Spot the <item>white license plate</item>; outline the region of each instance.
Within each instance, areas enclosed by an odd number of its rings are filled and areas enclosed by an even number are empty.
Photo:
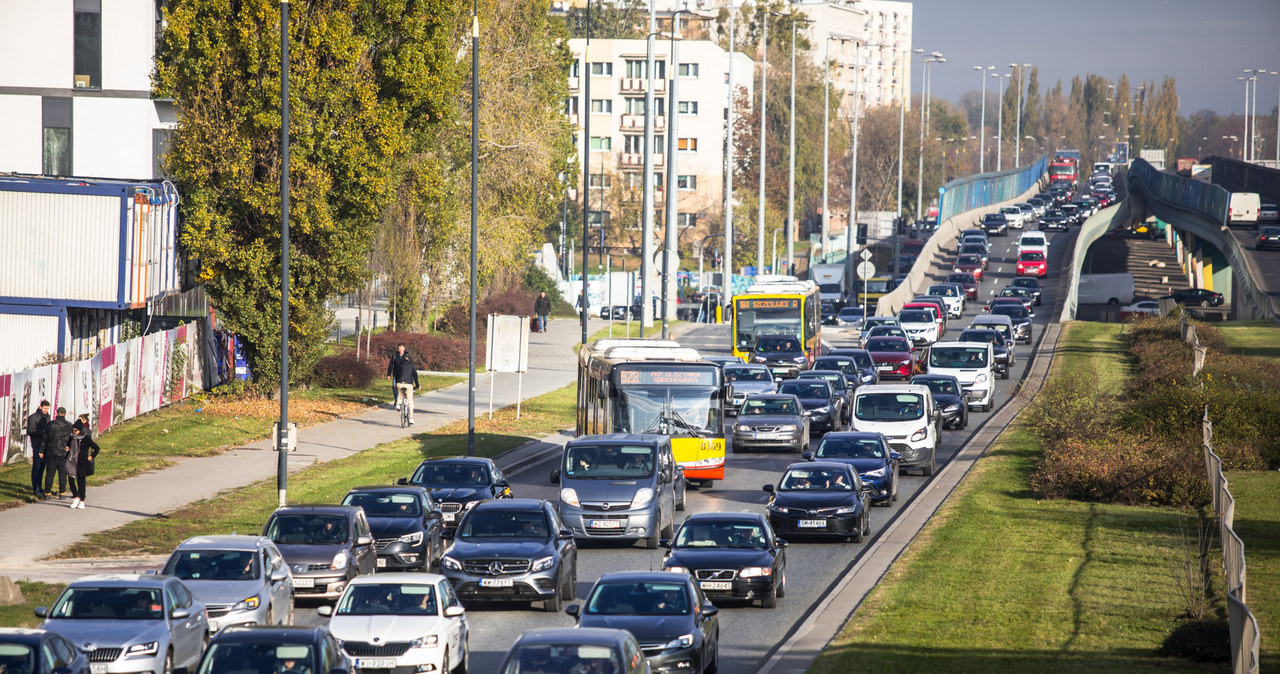
[[[888,364],[882,364],[878,366],[878,370],[883,371],[891,371],[896,369],[895,366]]]
[[[107,664],[90,664],[91,674],[105,674],[107,670]]]
[[[314,588],[314,579],[308,578],[293,578],[293,586],[296,588]]]
[[[810,520],[799,520],[797,524],[798,527],[807,528],[825,528],[828,522],[824,519],[814,519]]]
[[[622,528],[623,522],[622,520],[588,520],[590,528],[598,528],[605,529]]]
[[[699,584],[700,588],[704,590],[710,590],[717,591],[715,590],[725,591],[732,590],[732,582],[722,581],[701,581]]]
[[[387,566],[387,562],[386,558],[380,557],[376,559],[376,568],[384,568]]]
[[[784,374],[789,372],[789,368],[772,368],[772,372],[775,374]]]
[[[396,660],[393,658],[357,658],[355,661],[356,668],[367,669],[391,669],[396,667]]]
[[[442,513],[442,521],[451,522],[455,521],[455,513]]]
[[[480,581],[480,587],[513,587],[513,580],[509,578],[482,578]]]

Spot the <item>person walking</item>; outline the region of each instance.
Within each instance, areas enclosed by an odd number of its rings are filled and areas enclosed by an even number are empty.
[[[45,468],[44,491],[46,495],[58,494],[59,498],[66,489],[67,475],[65,461],[67,450],[72,435],[73,425],[65,419],[66,411],[65,407],[58,407],[57,416],[48,425],[44,438],[42,456]],[[51,491],[55,474],[58,478],[58,492]]]
[[[43,458],[43,447],[44,439],[50,419],[49,413],[50,405],[49,400],[41,400],[37,410],[28,417],[26,430],[32,453],[31,484],[33,495],[38,499],[43,498],[45,494],[42,485],[44,471]]]
[[[73,509],[84,509],[86,496],[86,478],[95,472],[95,459],[101,449],[88,434],[88,423],[87,414],[82,416],[72,428],[72,434],[68,447],[66,462],[66,469],[70,479],[70,486],[74,499],[69,507]]]
[[[397,345],[397,354],[391,358],[388,367],[388,375],[392,380],[393,386],[396,392],[396,409],[400,410],[402,404],[409,406],[409,425],[414,425],[413,410],[413,391],[418,385],[417,368],[405,350],[405,345],[402,343]]]
[[[547,319],[551,309],[551,302],[545,291],[541,291],[534,304],[534,311],[537,317],[538,323],[538,332],[546,332]]]

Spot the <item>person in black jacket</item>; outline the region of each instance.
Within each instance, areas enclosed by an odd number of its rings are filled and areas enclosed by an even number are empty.
[[[402,343],[397,346],[397,354],[390,359],[388,370],[388,375],[391,379],[396,393],[396,410],[400,409],[401,404],[409,405],[409,424],[414,426],[413,411],[413,391],[418,385],[417,368],[405,351],[405,345]]]
[[[534,304],[534,311],[538,320],[538,332],[545,332],[546,329],[547,319],[551,309],[551,303],[545,291],[541,291]]]
[[[27,431],[32,453],[31,485],[33,493],[36,498],[41,498],[46,494],[42,488],[42,483],[44,472],[43,457],[43,444],[45,435],[50,419],[49,412],[50,404],[48,400],[41,400],[36,412],[30,415],[27,420]]]
[[[86,477],[95,473],[95,465],[94,461],[99,452],[100,448],[88,434],[88,415],[82,415],[72,428],[72,436],[68,445],[67,466],[67,471],[72,479],[70,485],[74,499],[69,508],[85,509]]]
[[[60,496],[66,489],[67,475],[65,461],[68,446],[71,439],[73,426],[65,419],[66,411],[64,407],[58,407],[57,416],[48,425],[44,439],[41,457],[44,462],[45,468],[44,491],[47,495],[55,493]],[[59,492],[51,492],[54,475],[58,477]]]

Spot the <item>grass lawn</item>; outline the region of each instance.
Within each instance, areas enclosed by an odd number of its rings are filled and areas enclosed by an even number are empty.
[[[1176,510],[1035,499],[1028,479],[1041,452],[1033,435],[1016,423],[987,452],[809,671],[819,673],[864,671],[870,665],[878,672],[1146,672],[1220,672],[1224,667],[1158,657],[1156,652],[1183,612],[1167,560],[1180,536],[1182,513]],[[1130,368],[1123,354],[1123,326],[1075,322],[1065,327],[1052,376],[1066,376],[1092,361],[1108,390],[1118,390]]]
[[[6,606],[0,606],[0,626],[9,627],[36,627],[42,620],[34,615],[34,609],[39,606],[50,606],[64,588],[64,584],[57,584],[17,581],[25,599],[25,603]]]
[[[1273,321],[1259,321],[1217,323],[1213,326],[1220,332],[1232,352],[1261,358],[1280,359],[1280,329]]]
[[[612,325],[598,330],[589,337],[590,342],[605,338],[656,338],[662,334],[661,318],[655,318],[653,325],[646,330],[642,330],[640,320],[633,320],[629,322],[615,320]],[[668,321],[668,327],[674,325],[676,321]]]
[[[231,490],[158,517],[136,521],[113,530],[97,533],[56,556],[65,558],[116,556],[167,553],[186,537],[202,534],[257,533],[277,504],[276,482],[272,479]],[[289,501],[296,503],[338,503],[351,486],[394,483],[397,478],[408,476],[423,458],[466,454],[466,421],[460,421],[432,432],[377,446],[346,458],[310,467],[289,476]],[[490,457],[573,425],[576,398],[574,385],[523,402],[521,419],[516,422],[514,406],[495,411],[492,421],[480,415],[476,420],[476,455]]]
[[[1276,496],[1280,491],[1280,472],[1231,472],[1227,474],[1230,489],[1235,500],[1234,528],[1243,541],[1246,560],[1246,602],[1259,622],[1261,638],[1261,671],[1280,671],[1280,640],[1275,631],[1280,625],[1280,500]]]

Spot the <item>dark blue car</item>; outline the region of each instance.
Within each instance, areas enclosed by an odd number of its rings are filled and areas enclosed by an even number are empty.
[[[823,437],[815,452],[802,454],[804,460],[845,463],[853,467],[865,485],[870,487],[869,494],[872,504],[888,506],[898,498],[898,467],[900,455],[892,451],[883,435],[877,432],[849,432],[829,433]]]

